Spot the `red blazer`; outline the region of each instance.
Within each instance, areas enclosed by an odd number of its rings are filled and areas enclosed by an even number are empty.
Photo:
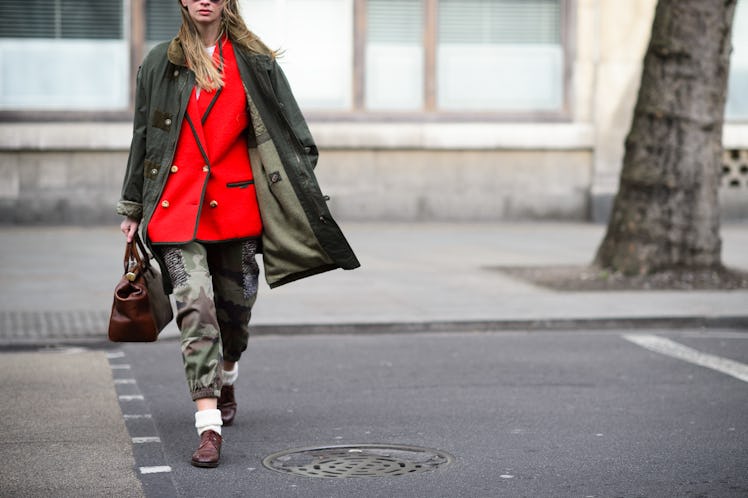
[[[260,236],[263,231],[250,163],[246,139],[246,129],[249,124],[246,97],[230,41],[225,37],[218,45],[214,54],[217,63],[223,63],[224,86],[216,91],[201,91],[198,99],[193,88],[181,128],[173,163],[163,191],[148,227],[148,237],[155,244],[179,244],[194,241],[212,242]]]

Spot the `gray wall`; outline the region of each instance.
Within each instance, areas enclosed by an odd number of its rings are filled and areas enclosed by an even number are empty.
[[[317,172],[324,193],[331,197],[330,206],[337,218],[350,220],[403,221],[484,221],[537,219],[566,220],[586,220],[588,215],[588,188],[590,181],[591,153],[581,151],[439,151],[417,150],[323,150]],[[125,151],[21,151],[0,153],[0,222],[22,224],[45,223],[83,224],[115,222],[114,206],[119,196],[127,155]]]
[[[330,207],[340,220],[373,221],[487,221],[532,220],[607,221],[615,185],[600,190],[597,181],[595,135],[593,127],[571,123],[531,124],[471,123],[462,124],[312,123],[312,131],[321,149],[321,159],[316,171],[324,193],[331,197]],[[45,223],[81,224],[118,222],[113,208],[119,196],[131,134],[130,123],[4,123],[0,125],[0,223],[24,224]],[[723,217],[729,220],[748,220],[748,150],[734,145],[741,142],[727,133],[726,172],[721,197]]]
[[[115,215],[114,206],[119,196],[127,153],[110,151],[96,152],[45,151],[41,152],[0,152],[0,223],[24,224],[49,223],[72,224],[86,224],[111,222],[121,217]]]

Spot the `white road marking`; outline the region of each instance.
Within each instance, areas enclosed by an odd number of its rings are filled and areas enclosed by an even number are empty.
[[[134,444],[153,443],[159,443],[161,442],[160,437],[133,437],[132,439],[132,443]]]
[[[119,352],[113,352],[107,353],[107,357],[108,359],[112,359],[121,358],[125,356],[125,353],[121,351],[117,351]]]
[[[134,379],[114,379],[114,383],[115,385],[132,384],[136,384],[136,380]]]
[[[158,473],[171,472],[172,468],[169,466],[150,466],[148,467],[140,467],[139,469],[141,474],[149,474]]]
[[[111,364],[110,367],[113,370],[127,370],[131,369],[131,366],[128,364]]]
[[[748,365],[739,362],[713,355],[704,353],[662,337],[650,335],[626,334],[623,338],[646,349],[692,363],[701,366],[715,370],[748,383]]]
[[[119,395],[118,397],[120,401],[127,401],[144,400],[144,396],[142,395]]]
[[[151,419],[153,415],[149,414],[124,414],[123,417],[125,419]]]

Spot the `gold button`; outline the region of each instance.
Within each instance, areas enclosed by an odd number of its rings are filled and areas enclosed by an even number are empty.
[[[175,77],[178,77],[179,75],[179,70],[175,70],[173,73],[174,78]]]
[[[178,168],[179,169],[177,165],[173,165],[171,168],[171,172],[174,173],[178,172]]]
[[[168,200],[164,200],[161,204],[162,207],[164,208],[168,208],[169,206],[170,205]]]
[[[154,175],[156,175],[158,173],[158,169],[155,168],[151,170],[151,174]]]
[[[164,120],[164,124],[167,126],[170,126],[172,124],[172,120],[168,118]]]
[[[210,205],[211,208],[216,208],[218,206],[218,202],[216,200],[212,200],[209,205]]]
[[[208,165],[204,165],[202,169],[204,173],[209,171],[209,167]]]

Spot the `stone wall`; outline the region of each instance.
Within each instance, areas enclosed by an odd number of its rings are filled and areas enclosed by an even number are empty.
[[[331,196],[330,207],[341,218],[357,220],[440,220],[447,221],[548,220],[587,220],[589,210],[588,193],[591,171],[591,153],[587,151],[467,150],[436,151],[432,150],[323,150],[323,160],[316,171],[324,192]]]
[[[571,123],[529,124],[464,124],[312,123],[311,128],[321,149],[321,159],[316,172],[334,214],[342,220],[400,221],[607,220],[595,217],[595,134],[593,127]],[[114,212],[126,163],[131,130],[128,123],[31,123],[27,124],[0,124],[0,223],[26,224],[39,223],[87,224],[116,222],[119,218]],[[722,206],[725,219],[748,219],[748,174],[740,158],[731,165],[731,177],[723,185]],[[724,143],[733,151],[745,151],[748,140],[748,130],[738,126],[727,126]],[[738,156],[748,165],[748,150]]]
[[[0,153],[0,222],[19,224],[52,223],[69,224],[86,224],[106,222],[116,220],[115,203],[119,196],[124,165],[127,159],[127,152],[64,151]]]

